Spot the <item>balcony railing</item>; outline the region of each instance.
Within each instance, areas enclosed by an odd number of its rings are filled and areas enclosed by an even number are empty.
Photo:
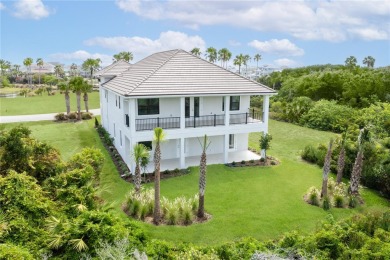
[[[180,117],[168,117],[164,118],[156,118],[136,119],[136,131],[143,131],[152,130],[157,127],[160,127],[164,129],[176,129],[180,128]],[[196,117],[185,117],[185,128],[212,127],[225,125],[225,114],[215,115],[208,115]],[[232,125],[243,124],[260,123],[262,120],[262,112],[249,111],[251,112],[244,113],[230,114],[229,124]],[[126,125],[129,126],[128,124],[129,122],[128,117],[126,114]]]

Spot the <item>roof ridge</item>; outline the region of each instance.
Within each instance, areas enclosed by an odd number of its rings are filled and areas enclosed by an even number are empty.
[[[254,83],[262,86],[272,91],[276,91],[275,90],[261,83],[245,77],[240,74],[234,72],[229,70],[228,69],[218,65],[200,57],[200,56],[195,55],[187,51],[183,50],[181,50],[199,59],[215,66],[219,68],[221,68],[226,71],[232,74],[239,76],[244,79],[247,80],[248,80]]]
[[[167,59],[160,64],[157,68],[152,71],[141,80],[131,91],[126,92],[125,96],[126,95],[127,95],[134,91],[140,85],[144,82],[153,74],[163,66],[170,60],[172,59],[172,57],[176,55],[180,50],[181,49],[176,49],[172,50],[169,51],[174,51],[174,53]],[[168,51],[164,51],[163,52],[159,52],[159,53],[170,52]],[[155,54],[157,54],[156,52]]]

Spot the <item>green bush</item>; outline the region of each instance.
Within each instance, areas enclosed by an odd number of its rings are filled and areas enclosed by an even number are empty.
[[[325,196],[322,201],[322,206],[324,210],[328,210],[330,209],[332,204],[331,202],[331,198],[329,196]]]
[[[81,116],[82,120],[87,120],[92,119],[92,114],[88,112],[89,113],[85,112],[82,112]]]
[[[63,113],[59,113],[55,115],[55,120],[58,121],[64,121],[68,119],[67,115]]]
[[[68,119],[74,120],[77,119],[77,113],[76,112],[72,112],[68,114]]]
[[[310,187],[312,188],[309,188],[307,195],[308,199],[308,202],[312,205],[318,206],[319,204],[319,199],[320,193],[318,189],[314,187]]]
[[[19,259],[28,260],[32,260],[34,259],[33,255],[30,254],[29,251],[24,248],[23,247],[11,244],[6,243],[4,244],[0,244],[0,259],[9,260]]]

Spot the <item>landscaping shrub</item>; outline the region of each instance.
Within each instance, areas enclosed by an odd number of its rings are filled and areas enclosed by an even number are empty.
[[[68,114],[68,119],[74,120],[77,119],[77,113],[76,112],[72,112]]]
[[[308,199],[310,204],[313,205],[317,206],[319,205],[319,201],[320,191],[315,187],[311,187],[308,192]]]
[[[68,119],[67,115],[63,113],[59,113],[55,115],[55,120],[58,121],[64,121]]]
[[[0,259],[15,259],[32,260],[34,259],[33,255],[30,254],[29,251],[24,248],[23,247],[7,243],[1,243],[0,246]]]
[[[92,114],[88,112],[89,113],[85,112],[82,112],[81,115],[82,120],[87,120],[92,119]]]
[[[331,198],[329,196],[325,196],[322,201],[322,206],[324,210],[328,210],[330,209],[332,204],[331,202]]]
[[[312,145],[309,145],[305,147],[301,153],[301,158],[309,162],[314,163],[320,166],[321,167],[323,166],[325,157],[327,151],[327,147],[325,145],[321,144],[316,148]]]

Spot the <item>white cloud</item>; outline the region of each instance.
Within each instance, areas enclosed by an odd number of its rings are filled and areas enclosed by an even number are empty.
[[[278,67],[297,67],[299,64],[295,61],[290,59],[284,58],[280,58],[282,59],[278,59],[274,60],[274,64]]]
[[[201,37],[197,36],[190,36],[186,34],[181,32],[168,31],[161,33],[159,38],[154,40],[149,38],[135,36],[133,37],[126,37],[122,36],[114,37],[97,37],[89,39],[84,42],[87,46],[100,46],[111,50],[120,51],[130,51],[137,56],[137,55],[142,56],[148,55],[156,52],[161,51],[173,49],[183,49],[189,51],[195,47],[197,47],[204,51],[205,47],[205,42]]]
[[[38,20],[45,17],[49,16],[50,12],[48,8],[45,6],[41,0],[18,0],[14,5],[15,9],[14,16],[19,18],[26,19],[33,19]]]
[[[4,4],[0,2],[0,10],[4,10],[6,8]]]
[[[272,40],[262,42],[257,40],[254,40],[248,43],[248,45],[253,47],[262,52],[262,53],[266,53],[275,54],[283,56],[300,56],[304,54],[304,50],[298,47],[287,39],[277,40],[279,39],[270,39]]]
[[[390,36],[390,28],[388,20],[390,13],[389,0],[343,1],[339,0],[329,1],[299,1],[295,0],[275,1],[188,1],[168,0],[164,1],[146,0],[116,0],[116,5],[125,12],[133,13],[142,17],[153,20],[172,20],[177,21],[184,26],[195,28],[201,26],[225,24],[238,27],[249,28],[260,31],[280,32],[289,34],[300,39],[311,40],[323,40],[336,42],[358,37],[365,39],[365,34],[350,34],[348,30],[355,29],[370,28],[379,32],[384,32],[388,40]],[[383,39],[381,34],[377,39]]]
[[[389,33],[385,31],[381,30],[378,30],[374,28],[355,28],[357,29],[353,29],[349,30],[350,33],[358,38],[359,38],[370,41],[371,40],[384,40],[389,39]]]
[[[112,56],[104,54],[96,53],[93,54],[88,52],[84,50],[80,50],[70,53],[58,53],[52,54],[49,56],[53,59],[60,60],[60,61],[65,60],[76,62],[84,61],[89,58],[97,59],[97,58],[101,59],[102,63],[101,66],[106,66],[112,63]]]
[[[228,43],[229,45],[234,47],[241,46],[241,43],[235,40],[229,40]]]

